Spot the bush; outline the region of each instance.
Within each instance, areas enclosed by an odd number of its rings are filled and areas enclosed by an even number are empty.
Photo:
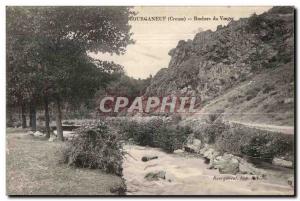
[[[171,116],[171,119],[172,123],[177,124],[181,121],[182,121],[182,118],[180,114],[175,114]]]
[[[279,156],[284,155],[284,154],[289,152],[293,152],[293,140],[289,136],[285,136],[282,134],[275,134],[277,133],[272,134],[267,132],[268,133],[260,133],[256,136],[251,137],[247,144],[241,146],[241,152],[246,155],[250,156],[254,158],[259,158],[266,161],[272,161],[272,160],[275,156]]]
[[[210,124],[215,122],[215,121],[221,117],[223,116],[221,115],[225,112],[223,111],[225,110],[219,109],[217,110],[213,113],[209,114],[208,119],[208,121],[206,122],[210,123]]]
[[[294,151],[293,146],[293,136],[256,129],[238,125],[233,125],[233,127],[223,132],[221,136],[216,140],[216,146],[220,152],[227,152],[238,155],[244,155],[248,156],[252,158],[258,158],[266,161],[270,161],[276,156],[280,156]]]
[[[215,115],[210,116],[210,121],[207,123],[202,125],[201,130],[200,130],[195,133],[195,137],[199,139],[203,142],[208,144],[212,144],[216,142],[216,140],[225,130],[229,129],[229,125],[225,123],[222,119],[217,117],[217,119]]]
[[[246,133],[238,128],[230,128],[226,130],[218,137],[218,138],[216,141],[216,147],[218,150],[222,152],[226,152],[237,155],[241,155],[241,147],[242,145],[247,143],[248,139],[247,133]]]
[[[76,130],[78,137],[74,138],[69,143],[67,148],[64,153],[64,162],[77,167],[90,168],[95,169],[95,168],[104,170],[105,172],[114,174],[118,175],[122,175],[122,164],[123,154],[122,147],[120,143],[120,140],[117,135],[109,131],[108,126],[103,122],[97,122],[93,124],[88,124]]]
[[[256,97],[257,95],[260,91],[260,89],[256,87],[255,88],[251,88],[245,92],[246,100],[248,101]]]
[[[144,146],[154,146],[154,139],[163,123],[163,120],[159,118],[155,118],[145,122],[128,121],[124,121],[121,126],[120,130],[122,131],[120,132],[125,134],[124,138],[126,139],[130,139],[130,138],[139,145]]]
[[[189,133],[193,133],[189,127],[183,127],[175,126],[171,124],[166,123],[161,119],[157,118],[149,121],[143,122],[130,121],[126,121],[122,124],[120,128],[121,132],[125,135],[124,139],[133,139],[134,142],[139,145],[144,146],[158,147],[161,148],[167,152],[172,152],[177,149],[181,148],[186,139]]]
[[[154,138],[154,143],[156,147],[160,147],[161,148],[167,152],[171,153],[175,151],[173,150],[180,149],[181,149],[184,143],[186,142],[188,135],[192,133],[192,130],[188,127],[183,127],[175,126],[177,127],[166,125],[168,124],[164,124],[159,130],[159,131],[155,139]]]

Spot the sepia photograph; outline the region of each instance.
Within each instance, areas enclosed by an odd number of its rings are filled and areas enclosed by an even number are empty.
[[[5,152],[6,196],[120,196],[124,197],[147,196],[249,196],[296,197],[296,191],[296,39],[296,8],[291,6],[26,6],[6,5],[5,10],[6,111]]]

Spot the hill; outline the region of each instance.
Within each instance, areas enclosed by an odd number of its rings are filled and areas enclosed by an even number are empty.
[[[261,122],[279,125],[293,125],[294,114],[294,7],[274,7],[268,11],[260,15],[253,14],[250,18],[243,18],[236,21],[232,21],[226,26],[218,26],[216,31],[209,30],[197,33],[193,40],[183,41],[179,41],[177,47],[168,52],[171,58],[168,68],[161,69],[153,78],[149,87],[148,87],[145,95],[150,96],[154,95],[163,96],[172,94],[178,96],[196,96],[200,103],[198,104],[200,112],[212,113],[218,110],[224,110],[225,116],[230,119],[237,119],[245,121]]]

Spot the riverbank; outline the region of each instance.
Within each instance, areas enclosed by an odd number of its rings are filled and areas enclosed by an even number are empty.
[[[60,164],[61,150],[65,144],[61,142],[50,142],[41,137],[29,136],[24,129],[14,129],[8,128],[6,137],[7,141],[6,150],[6,165],[7,195],[114,195],[111,191],[111,189],[117,189],[118,186],[122,185],[122,179],[118,176],[107,174],[99,170],[95,170],[79,168],[73,168],[69,167],[65,164]]]
[[[144,147],[131,144],[127,144],[123,146],[126,153],[123,164],[123,176],[127,189],[126,195],[293,195],[294,191],[293,187],[288,183],[288,179],[293,177],[293,169],[285,168],[273,168],[265,165],[261,165],[256,168],[268,174],[261,175],[239,174],[220,174],[219,169],[212,169],[205,159],[196,154],[189,153],[178,150],[171,154],[165,152],[158,148]],[[41,137],[31,136],[22,129],[7,129],[7,195],[112,195],[111,189],[115,189],[122,184],[122,179],[116,176],[104,173],[99,170],[94,170],[78,168],[72,168],[64,164],[59,164],[60,151],[66,144],[58,141],[50,142]],[[149,180],[144,176],[159,172],[163,172],[161,178]],[[155,156],[153,160],[142,162],[143,156]]]
[[[157,148],[144,147],[133,145],[126,145],[125,150],[127,153],[123,166],[123,172],[127,188],[127,195],[293,195],[293,187],[287,184],[287,178],[293,175],[292,171],[286,170],[267,170],[268,174],[263,177],[253,175],[239,174],[235,175],[225,174],[220,174],[217,169],[210,169],[208,164],[206,164],[204,159],[198,156],[182,152],[178,153],[168,154]],[[160,171],[165,172],[165,178],[151,181],[146,180],[145,175],[149,173],[154,173]],[[150,155],[159,157],[156,159],[144,162],[140,159],[144,156]]]

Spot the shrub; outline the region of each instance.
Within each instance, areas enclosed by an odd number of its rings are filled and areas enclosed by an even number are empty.
[[[135,131],[136,133],[137,127],[136,122],[134,121],[122,120],[120,123],[119,128],[120,132],[123,137],[123,138],[127,140],[131,138],[133,139],[134,135]]]
[[[256,87],[257,88],[252,88],[246,91],[245,96],[246,94],[246,100],[248,101],[256,97],[260,90],[260,89]]]
[[[251,128],[239,125],[233,125],[231,128],[222,133],[222,135],[217,139],[216,144],[217,149],[222,152],[227,152],[238,155],[245,155],[254,158],[259,158],[266,161],[270,161],[276,156],[280,156],[294,151],[293,146],[293,136],[285,135],[268,131]]]
[[[144,146],[154,146],[154,139],[163,123],[163,120],[159,118],[155,118],[145,122],[128,121],[124,121],[120,128],[121,132],[125,134],[124,138],[126,139],[130,139],[130,138],[139,145]]]
[[[244,145],[241,146],[241,153],[250,156],[254,158],[259,158],[266,161],[272,161],[272,159],[276,156],[280,156],[284,154],[289,152],[293,152],[293,139],[288,136],[284,136],[283,134],[271,133],[268,132],[264,133],[257,133],[259,134],[250,138],[249,142]]]
[[[171,120],[174,124],[178,124],[182,119],[181,115],[179,114],[175,114],[171,116]]]
[[[118,139],[117,135],[109,131],[108,126],[103,122],[100,121],[93,124],[88,124],[76,130],[78,137],[74,138],[69,143],[67,148],[64,153],[64,162],[66,162],[70,165],[73,165],[77,167],[102,169],[106,172],[118,175],[122,175],[122,165],[123,153],[119,138]]]
[[[155,136],[154,143],[156,147],[160,147],[161,148],[167,152],[171,153],[175,150],[177,149],[181,149],[183,145],[187,139],[188,135],[192,133],[192,130],[188,127],[171,126],[166,124],[164,124],[159,130],[158,134]]]
[[[139,145],[144,146],[158,147],[161,148],[167,152],[172,152],[177,149],[181,148],[186,139],[188,135],[192,133],[192,130],[188,127],[180,127],[173,124],[163,122],[163,119],[156,118],[149,121],[143,122],[130,121],[126,121],[122,124],[120,128],[121,132],[125,135],[124,139],[133,139],[133,141]]]
[[[232,154],[239,155],[241,155],[241,147],[242,145],[247,143],[248,139],[247,133],[244,132],[238,128],[229,128],[222,133],[216,141],[216,146],[219,151],[224,152],[228,152]]]
[[[199,131],[195,133],[195,137],[199,139],[203,142],[208,144],[212,144],[216,142],[216,140],[223,132],[229,128],[229,125],[227,124],[220,118],[219,119],[214,116],[215,117],[210,117],[210,121],[207,123],[202,125],[200,130]]]
[[[208,119],[208,123],[212,123],[216,121],[220,116],[221,118],[221,116],[224,112],[224,110],[220,109],[218,110],[217,110],[213,113],[209,114]]]

